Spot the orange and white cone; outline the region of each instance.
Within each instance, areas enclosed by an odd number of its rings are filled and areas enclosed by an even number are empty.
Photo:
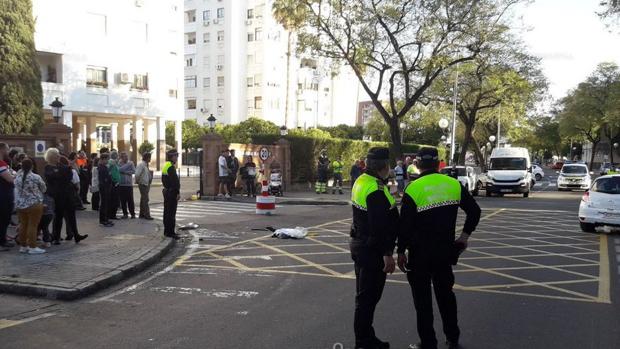
[[[256,214],[263,215],[271,215],[275,210],[275,196],[269,195],[268,189],[268,185],[266,179],[262,183],[262,191],[261,195],[256,197]]]

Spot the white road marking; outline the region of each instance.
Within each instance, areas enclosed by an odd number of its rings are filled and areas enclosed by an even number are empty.
[[[18,320],[12,320],[0,319],[0,330],[6,328],[16,326],[37,320],[46,318],[57,315],[54,313],[44,313],[42,314],[27,318]]]
[[[255,291],[235,290],[204,290],[200,288],[193,288],[170,286],[164,286],[162,287],[153,287],[149,289],[152,291],[167,293],[173,293],[189,295],[200,294],[212,297],[221,298],[229,298],[233,297],[246,298],[250,298],[254,297],[260,293]]]

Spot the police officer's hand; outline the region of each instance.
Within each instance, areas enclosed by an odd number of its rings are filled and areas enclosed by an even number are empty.
[[[387,274],[392,274],[395,270],[395,262],[393,256],[389,255],[391,256],[384,256],[383,259],[384,263],[384,267],[383,272]]]
[[[407,273],[409,270],[408,271],[407,266],[408,260],[406,254],[402,253],[399,253],[398,255],[398,259],[397,263],[399,268],[403,273]]]
[[[468,246],[468,241],[470,234],[468,234],[464,232],[462,232],[460,236],[456,241],[456,242],[461,243],[466,249]]]

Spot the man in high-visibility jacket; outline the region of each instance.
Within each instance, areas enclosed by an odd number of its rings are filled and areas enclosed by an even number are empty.
[[[180,181],[175,167],[178,157],[178,152],[173,149],[167,152],[166,155],[167,160],[162,168],[162,177],[164,204],[163,222],[164,224],[164,236],[179,240],[180,236],[175,232],[176,221],[176,214],[178,202],[180,198]]]
[[[437,345],[433,324],[431,281],[434,289],[449,349],[458,348],[460,332],[457,321],[457,303],[453,292],[454,278],[452,268],[461,252],[466,248],[469,236],[475,230],[480,218],[481,210],[469,192],[454,178],[438,173],[439,162],[437,148],[422,148],[417,155],[417,164],[421,172],[420,177],[407,186],[402,202],[398,239],[398,266],[406,274],[412,290],[417,316],[417,327],[421,342],[409,348],[436,349]],[[456,220],[459,206],[467,215],[460,237],[455,241]],[[404,254],[408,249],[409,255]]]
[[[389,343],[379,340],[374,333],[373,322],[375,308],[381,297],[385,283],[387,273],[391,273],[396,269],[393,254],[398,227],[398,211],[393,197],[390,193],[386,183],[389,173],[389,150],[385,148],[371,148],[368,154],[366,162],[367,170],[355,181],[352,191],[353,221],[351,229],[350,249],[355,268],[356,282],[355,313],[354,318],[355,348],[374,349],[382,349],[389,348]]]
[[[343,169],[344,165],[342,161],[340,156],[338,156],[337,159],[332,162],[331,165],[333,173],[333,179],[332,194],[335,194],[336,190],[338,190],[339,194],[343,194],[342,186],[343,184]]]
[[[326,150],[322,150],[319,157],[317,164],[317,181],[315,187],[317,194],[326,194],[327,192],[328,173],[329,167],[330,162]]]

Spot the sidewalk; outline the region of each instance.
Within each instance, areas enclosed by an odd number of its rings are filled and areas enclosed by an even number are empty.
[[[19,247],[14,247],[10,251],[0,252],[0,292],[67,300],[80,298],[105,288],[123,279],[144,269],[159,260],[174,244],[174,240],[164,238],[157,223],[138,219],[118,220],[113,228],[104,228],[98,225],[98,213],[94,211],[77,211],[79,234],[89,234],[88,238],[77,245],[72,241],[63,241],[61,246],[51,246],[46,254],[38,255],[19,254]],[[14,233],[10,227],[9,234]],[[64,226],[62,236],[65,237]]]
[[[344,189],[344,194],[333,194],[329,191],[330,194],[317,194],[312,191],[285,192],[283,197],[276,197],[276,204],[287,205],[350,205],[350,189]],[[227,200],[221,197],[213,196],[206,196],[202,197],[203,200],[224,201],[251,203],[257,202],[255,198],[245,196],[235,195],[231,199]]]

